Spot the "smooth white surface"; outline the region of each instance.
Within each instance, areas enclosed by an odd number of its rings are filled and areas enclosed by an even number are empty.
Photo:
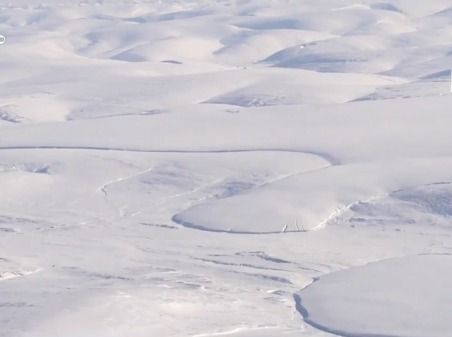
[[[306,320],[317,326],[325,328],[332,332],[346,336],[420,336],[446,336],[452,333],[450,322],[452,317],[452,294],[447,291],[437,291],[447,289],[452,280],[449,271],[452,266],[452,255],[419,255],[402,258],[391,259],[374,263],[361,267],[328,275],[318,281],[301,293],[303,304],[308,312]]]
[[[345,284],[357,268],[372,262],[422,254],[449,254],[451,250],[452,159],[450,69],[452,58],[452,5],[450,0],[413,1],[291,0],[135,0],[75,1],[63,0],[0,0],[0,33],[8,38],[0,48],[0,337],[135,337],[228,336],[232,337],[325,336],[336,326],[352,332],[361,327],[345,315],[356,311],[369,317],[366,333],[375,334],[379,321],[374,309],[359,305],[330,312],[323,330],[307,324],[297,310],[296,298],[314,279],[327,280],[343,270]],[[391,279],[382,275],[431,267],[402,258],[397,272],[383,261],[384,270],[378,273],[384,302],[391,291]],[[447,336],[451,324],[413,318],[409,324],[421,336]],[[426,301],[433,317],[440,317],[450,290],[440,283]],[[385,320],[385,335],[406,337],[395,321]],[[443,268],[434,274],[449,280],[450,268]],[[368,276],[357,273],[352,282],[363,282]],[[361,294],[350,289],[349,296],[359,301]],[[315,318],[324,319],[326,312],[318,309]],[[339,296],[333,283],[329,297]]]

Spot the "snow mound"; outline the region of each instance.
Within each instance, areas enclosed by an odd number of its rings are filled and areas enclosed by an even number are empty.
[[[422,230],[422,228],[442,227],[446,229],[450,228],[450,220],[452,216],[452,185],[446,182],[430,184],[396,191],[381,199],[370,202],[361,202],[352,206],[349,213],[344,214],[344,220],[353,227],[374,226],[378,226],[384,228],[402,230],[415,229]]]
[[[323,72],[351,72],[374,73],[382,72],[392,69],[396,64],[397,59],[387,50],[390,49],[391,41],[385,38],[363,35],[361,36],[352,36],[315,42],[300,46],[291,47],[280,51],[266,59],[265,62],[273,64],[274,66],[288,68],[298,68]]]
[[[452,279],[452,255],[418,255],[409,257],[386,260],[324,276],[296,296],[298,309],[308,323],[322,330],[347,337],[368,336],[420,337],[442,337],[452,335],[452,328],[450,324],[452,317],[452,294],[449,290]]]

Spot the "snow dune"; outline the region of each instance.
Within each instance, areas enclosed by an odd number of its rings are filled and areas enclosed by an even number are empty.
[[[452,160],[450,70],[452,58],[452,5],[450,0],[415,2],[411,0],[309,0],[303,1],[281,0],[82,0],[0,0],[0,34],[7,38],[0,51],[0,337],[84,337],[197,336],[264,337],[285,336],[327,337],[336,334],[347,336],[436,337],[450,334],[449,304],[452,198]]]
[[[304,290],[298,298],[298,307],[307,322],[323,330],[342,336],[408,336],[412,337],[431,336],[446,336],[452,333],[450,322],[452,310],[451,305],[452,301],[451,294],[442,292],[451,281],[449,273],[443,273],[452,266],[452,257],[448,255],[420,255],[381,261],[357,268],[340,272],[326,276]]]

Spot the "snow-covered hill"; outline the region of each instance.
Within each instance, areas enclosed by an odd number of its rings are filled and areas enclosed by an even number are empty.
[[[0,0],[0,33],[7,39],[0,46],[0,337],[214,337],[325,337],[334,334],[353,337],[452,336],[449,283],[452,276],[452,102],[450,69],[452,65],[452,0],[359,0],[100,0]]]

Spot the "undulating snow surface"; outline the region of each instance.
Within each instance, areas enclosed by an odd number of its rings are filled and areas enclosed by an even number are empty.
[[[0,0],[0,34],[6,38],[0,49],[0,337],[280,337],[324,337],[335,335],[357,337],[446,337],[452,335],[451,281],[452,277],[452,99],[450,77],[452,62],[452,0],[236,0]]]

